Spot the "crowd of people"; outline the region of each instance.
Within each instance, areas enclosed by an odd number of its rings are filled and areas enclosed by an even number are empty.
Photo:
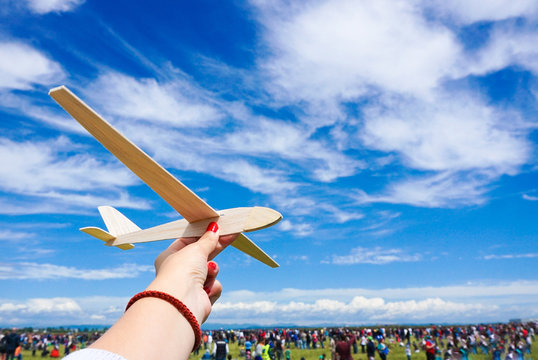
[[[402,348],[408,360],[470,360],[476,354],[485,354],[489,360],[525,360],[531,358],[531,347],[538,329],[538,321],[521,324],[502,324],[457,326],[402,327],[357,328],[279,329],[261,330],[228,330],[204,331],[200,347],[193,352],[196,358],[204,360],[240,360],[300,360],[304,359],[292,359],[292,349],[304,350],[321,349],[330,355],[330,360],[355,360],[359,359],[376,360],[387,360],[394,349],[398,347]],[[0,360],[22,359],[22,349],[28,350],[35,356],[58,358],[78,349],[84,348],[99,338],[102,332],[87,332],[81,333],[69,332],[56,334],[33,332],[23,332],[13,329],[0,334]],[[239,354],[229,354],[232,343],[239,348]],[[319,360],[325,360],[326,356],[322,354]]]
[[[58,333],[24,331],[17,331],[17,329],[11,329],[0,334],[0,360],[22,359],[22,349],[30,351],[33,357],[38,356],[45,358],[59,358],[76,350],[84,348],[89,344],[98,339],[102,333],[98,332],[74,334],[74,332]]]
[[[228,345],[237,343],[239,349],[239,357],[243,357],[247,360],[291,360],[291,349],[326,349],[332,360],[352,360],[360,358],[387,360],[392,348],[402,347],[408,360],[413,358],[423,360],[469,360],[476,354],[485,354],[487,358],[494,360],[523,360],[531,358],[531,348],[538,326],[537,321],[523,324],[500,324],[465,326],[399,327],[361,328],[286,329],[258,330],[225,330],[204,332],[201,346],[195,353],[203,359],[225,360],[230,357]]]

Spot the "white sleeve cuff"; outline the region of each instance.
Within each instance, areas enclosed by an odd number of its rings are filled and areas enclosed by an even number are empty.
[[[126,360],[125,358],[119,355],[105,350],[89,348],[87,348],[72,353],[65,357],[64,356],[64,360]]]

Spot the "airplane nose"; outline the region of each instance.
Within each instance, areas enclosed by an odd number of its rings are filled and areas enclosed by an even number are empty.
[[[250,213],[244,228],[246,232],[250,231],[254,231],[266,228],[276,224],[282,219],[282,215],[277,211],[273,209],[265,207],[256,207],[251,208]]]

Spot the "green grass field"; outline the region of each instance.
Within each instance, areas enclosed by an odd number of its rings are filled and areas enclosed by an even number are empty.
[[[318,360],[321,355],[325,354],[327,359],[331,360],[331,353],[327,341],[325,344],[325,349],[318,348],[306,350],[296,349],[292,346],[291,351],[291,360],[300,360],[304,357],[305,360]],[[392,343],[390,346],[391,351],[387,357],[387,360],[408,360],[405,355],[404,348]],[[232,359],[237,360],[245,359],[239,356],[239,348],[236,343],[229,346]],[[526,355],[525,359],[538,360],[538,341],[535,341],[532,346],[532,355]],[[480,354],[469,354],[469,360],[488,360],[492,359],[491,355]],[[38,351],[35,357],[31,355],[31,351],[22,350],[23,359],[43,359]],[[425,352],[421,351],[420,353],[413,353],[411,359],[414,360],[426,360]],[[359,348],[359,353],[353,355],[353,360],[367,360],[366,355],[361,353]],[[203,354],[203,350],[201,350],[198,356],[191,354],[189,360],[199,360]],[[64,354],[64,349],[62,345],[59,350],[62,355]],[[376,354],[376,360],[380,360],[380,359]],[[504,354],[502,358],[504,359]]]

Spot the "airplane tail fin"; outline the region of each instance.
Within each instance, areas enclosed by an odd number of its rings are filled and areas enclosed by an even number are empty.
[[[115,208],[108,206],[99,206],[98,209],[109,232],[115,237],[136,231],[142,230],[139,227],[117,210]],[[134,248],[134,244],[124,244],[116,246],[124,250],[128,250]]]
[[[99,206],[98,209],[104,221],[109,232],[116,237],[122,235],[136,231],[142,230],[139,227],[117,210],[115,208],[108,206]]]
[[[95,227],[91,227],[81,228],[80,230],[105,242],[113,241],[117,236],[140,230],[141,229],[117,210],[115,208],[108,206],[100,206],[98,209],[108,230],[108,232]],[[121,245],[117,245],[117,247],[124,250],[128,250],[134,248],[134,244],[123,244]]]

